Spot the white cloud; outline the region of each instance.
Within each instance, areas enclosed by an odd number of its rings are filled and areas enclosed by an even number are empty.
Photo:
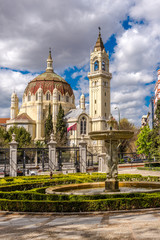
[[[53,56],[55,69],[63,69],[70,66],[83,66],[89,59],[89,51],[93,46],[97,37],[98,28],[99,24],[102,28],[104,43],[113,33],[122,31],[121,25],[119,22],[126,18],[127,13],[131,4],[128,0],[113,0],[103,0],[100,2],[96,0],[81,1],[69,0],[56,0],[52,1],[48,0],[44,1],[40,0],[37,5],[37,0],[20,0],[22,1],[16,0],[1,0],[0,17],[0,40],[0,48],[1,52],[0,57],[0,62],[3,67],[33,71],[42,71],[45,67],[45,63],[47,56],[49,47],[51,47],[53,51]]]
[[[132,27],[124,32],[123,32],[117,36],[117,44],[114,55],[112,56],[112,60],[110,68],[113,73],[113,79],[111,80],[112,92],[112,109],[113,113],[117,116],[117,112],[114,108],[115,106],[119,106],[121,113],[122,117],[126,117],[131,119],[134,123],[139,124],[141,119],[142,115],[147,114],[148,110],[147,106],[145,106],[145,97],[154,95],[154,86],[153,81],[156,81],[157,79],[156,69],[159,64],[160,60],[159,56],[160,48],[160,33],[159,24],[160,16],[158,10],[160,7],[160,2],[155,0],[156,1],[148,1],[144,0],[140,1],[137,0],[133,6],[129,9],[130,17],[135,21],[131,23]],[[141,23],[143,20],[143,24]]]
[[[144,20],[148,22],[152,22],[153,20],[154,24],[156,21],[160,21],[160,13],[159,15],[160,1],[158,0],[151,0],[153,1],[144,0],[138,1],[140,0],[135,0],[135,4],[133,8],[130,9],[130,16],[138,20]]]
[[[74,92],[76,100],[76,105],[79,104],[80,97],[83,93],[85,96],[85,102],[88,103],[89,101],[89,81],[85,79],[82,77],[81,77],[77,84],[76,88],[77,87],[76,91],[75,89]]]
[[[23,74],[19,72],[13,71],[12,70],[0,69],[1,88],[0,95],[0,109],[3,109],[3,111],[1,111],[1,117],[9,117],[10,105],[10,99],[11,95],[13,92],[14,91],[16,92],[19,98],[20,103],[21,101],[21,99],[26,86],[29,81],[33,79],[36,75],[30,74]]]

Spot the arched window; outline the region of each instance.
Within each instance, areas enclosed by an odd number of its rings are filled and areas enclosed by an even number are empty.
[[[60,93],[58,96],[58,99],[60,102],[61,98]]]
[[[105,70],[105,63],[106,62],[102,61],[102,70],[106,71]]]
[[[38,101],[38,91],[36,94],[36,101]]]
[[[86,118],[84,117],[83,116],[80,122],[80,134],[86,134]]]
[[[99,70],[99,63],[97,59],[94,63],[94,71],[95,71]]]
[[[50,93],[48,91],[46,95],[46,100],[49,101],[50,99]]]
[[[28,101],[31,101],[31,93],[29,93],[28,97]]]
[[[69,102],[69,96],[66,96],[66,102]]]

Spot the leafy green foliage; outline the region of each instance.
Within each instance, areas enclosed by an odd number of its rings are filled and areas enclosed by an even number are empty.
[[[53,126],[52,117],[51,110],[51,106],[49,103],[48,118],[46,119],[45,126],[45,141],[46,143],[49,142],[51,133],[53,133]]]
[[[56,131],[56,137],[57,145],[59,146],[66,145],[67,141],[67,130],[66,123],[64,119],[64,111],[60,103],[59,111],[57,116]]]
[[[44,142],[42,141],[37,141],[36,140],[35,145],[37,148],[42,148],[46,146]]]
[[[146,157],[149,157],[150,153],[150,149],[152,144],[152,141],[150,135],[151,131],[148,125],[147,125],[142,128],[141,129],[140,134],[139,132],[138,138],[136,142],[137,146],[137,150],[138,154],[142,154]]]
[[[0,128],[0,147],[5,147],[7,144],[7,138],[9,138],[8,132],[4,129],[1,127]]]
[[[0,129],[0,138],[3,143],[3,146],[5,146],[9,144],[11,142],[12,138],[12,134],[15,133],[16,137],[15,140],[17,141],[18,145],[18,147],[22,147],[29,146],[31,143],[31,136],[29,132],[23,127],[19,127],[13,126],[14,127],[10,127],[8,131],[4,130],[5,129]]]

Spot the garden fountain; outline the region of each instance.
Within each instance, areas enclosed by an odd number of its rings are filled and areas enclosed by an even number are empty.
[[[89,133],[91,139],[94,140],[104,140],[105,142],[106,155],[105,159],[107,168],[106,174],[107,172],[107,178],[105,182],[105,192],[115,192],[119,191],[119,183],[117,178],[118,176],[118,147],[120,140],[125,139],[130,139],[133,135],[134,134],[133,131],[125,130],[118,130],[114,127],[116,123],[116,122],[111,114],[107,123],[107,130],[101,131],[93,131]]]

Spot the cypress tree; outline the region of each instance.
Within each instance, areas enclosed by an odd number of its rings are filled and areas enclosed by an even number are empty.
[[[57,117],[56,130],[56,137],[57,145],[62,146],[62,145],[66,145],[67,141],[67,130],[66,123],[64,119],[64,111],[61,105],[60,103],[59,110]]]
[[[52,132],[53,134],[53,125],[52,118],[51,109],[51,105],[49,104],[48,116],[45,122],[45,141],[46,143],[50,140],[50,136]]]

